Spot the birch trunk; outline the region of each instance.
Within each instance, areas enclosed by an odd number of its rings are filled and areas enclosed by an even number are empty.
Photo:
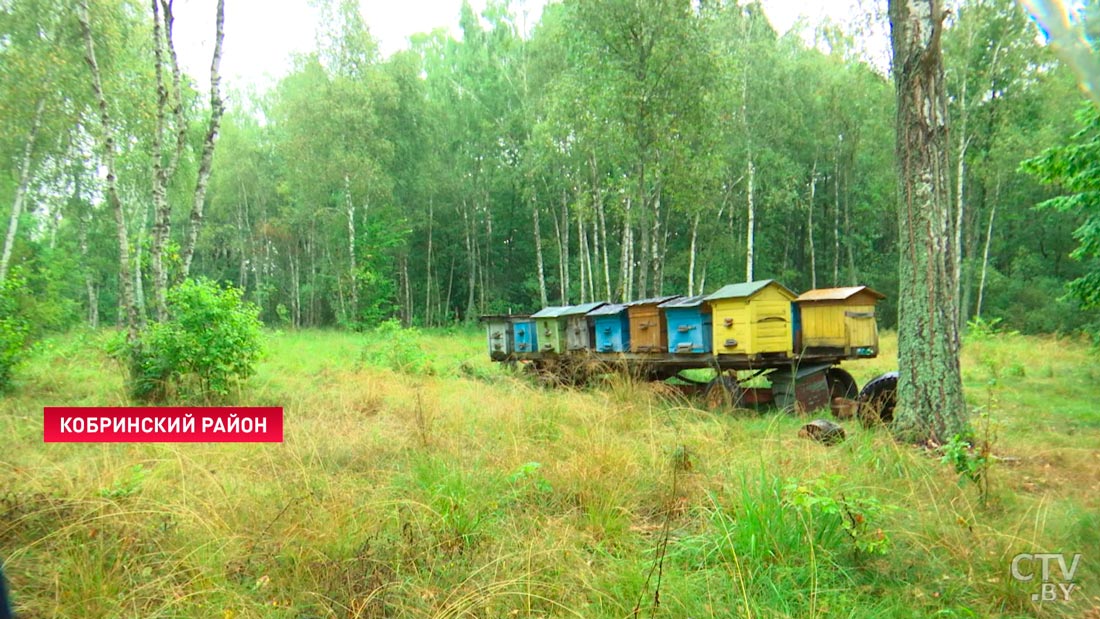
[[[127,340],[133,347],[139,340],[139,320],[134,299],[129,241],[125,215],[118,191],[115,167],[115,139],[95,53],[95,47],[92,34],[87,0],[81,0],[77,11],[85,46],[85,58],[90,70],[93,90],[95,95],[101,133],[100,137],[103,165],[106,169],[106,197],[114,216],[116,228],[116,235],[119,251],[119,301],[120,313],[119,320],[127,329]]]
[[[218,0],[216,12],[216,35],[210,75],[210,98],[211,114],[203,145],[196,183],[190,218],[190,225],[186,242],[182,251],[182,278],[188,277],[195,249],[198,233],[202,223],[205,197],[212,166],[212,160],[219,134],[220,121],[224,111],[224,105],[220,93],[220,66],[224,36],[224,0]]]
[[[348,249],[349,304],[348,317],[349,324],[355,324],[358,319],[358,273],[356,251],[356,234],[355,219],[356,207],[351,195],[350,180],[350,175],[346,173],[344,178],[345,190],[345,206],[347,215]]]
[[[532,208],[536,254],[539,290],[541,307],[548,307],[548,297],[545,274],[545,268],[539,217],[539,210],[536,199],[533,196],[532,201]]]
[[[694,287],[697,247],[698,228],[700,220],[700,214],[696,213],[693,218],[692,222],[691,237],[689,255],[689,263],[687,281],[688,279],[688,296],[694,296]]]
[[[588,298],[587,276],[586,269],[587,249],[586,236],[583,225],[583,219],[579,212],[577,216],[578,252],[579,282],[580,286],[580,303],[588,303]]]
[[[834,260],[834,264],[832,284],[834,287],[839,286],[840,240],[839,230],[840,228],[840,180],[839,157],[839,141],[838,143],[838,152],[835,153],[834,168],[834,230],[834,251],[833,256]]]
[[[425,326],[432,327],[432,300],[433,276],[432,270],[433,262],[433,237],[434,215],[434,196],[429,198],[428,228],[427,233],[426,277],[424,313],[425,313],[424,322]]]
[[[811,173],[810,194],[807,220],[809,251],[810,255],[811,289],[817,289],[816,268],[816,254],[814,240],[814,227],[813,218],[816,189],[816,167],[817,163],[815,159]]]
[[[463,199],[463,217],[468,270],[467,275],[467,292],[466,317],[470,316],[474,312],[476,293],[477,271],[478,265],[474,247],[474,242],[471,217],[467,200]]]
[[[753,282],[754,264],[754,232],[755,220],[754,187],[755,168],[752,160],[752,156],[750,151],[747,167],[747,200],[746,243],[746,282]]]
[[[968,147],[966,98],[967,92],[967,81],[964,76],[961,89],[960,102],[961,119],[959,125],[959,138],[957,158],[956,201],[954,235],[954,258],[955,298],[961,301],[962,269],[962,237],[964,225],[965,207],[964,197],[966,170],[966,155]],[[960,320],[959,329],[963,328],[965,309],[960,306],[957,310]]]
[[[947,103],[940,37],[946,15],[940,0],[889,0],[897,106],[897,134],[899,245],[899,303],[898,350],[899,366],[898,406],[893,427],[899,437],[919,443],[943,444],[956,434],[964,432],[968,426],[959,365],[959,343],[953,244],[951,238],[948,145]]]
[[[562,270],[562,305],[569,305],[570,285],[570,232],[567,193],[563,190],[562,195],[561,214],[561,253],[563,269]]]
[[[980,320],[984,296],[984,289],[986,281],[991,241],[999,195],[999,180],[998,178],[997,188],[990,211],[990,216],[988,221],[986,238],[983,253],[982,265],[975,311],[975,316]]]
[[[0,257],[0,284],[6,280],[13,248],[26,194],[30,181],[33,153],[35,144],[37,140],[46,101],[44,96],[37,103],[34,117],[27,135],[22,156],[18,183],[16,187],[9,224],[2,253]]]
[[[87,209],[81,208],[76,217],[78,228],[78,243],[81,255],[85,286],[87,297],[87,318],[89,326],[94,329],[99,327],[98,302],[98,293],[96,285],[94,270],[91,265],[91,260],[89,251],[88,230],[92,216],[90,205]],[[79,204],[82,192],[81,174],[75,174],[73,204]]]
[[[610,265],[609,261],[610,247],[607,240],[607,229],[605,213],[605,209],[602,200],[597,203],[598,207],[597,213],[599,220],[599,230],[600,238],[603,249],[603,266],[606,297],[610,302],[612,296],[610,274]]]
[[[618,296],[620,300],[626,301],[631,299],[631,278],[630,261],[631,255],[630,248],[633,242],[630,221],[631,199],[627,197],[622,225],[620,254],[620,273],[618,289]]]

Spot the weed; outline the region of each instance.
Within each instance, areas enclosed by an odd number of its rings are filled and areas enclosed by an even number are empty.
[[[810,526],[822,526],[828,529],[835,528],[838,519],[841,528],[848,536],[856,552],[870,555],[886,553],[891,540],[882,528],[884,517],[898,508],[892,505],[887,505],[850,484],[840,475],[830,475],[824,477],[803,481],[792,479],[787,481],[784,490],[787,503],[799,510]]]
[[[990,472],[995,461],[992,451],[996,438],[996,427],[988,413],[983,411],[979,415],[975,430],[969,435],[956,434],[941,448],[943,452],[942,462],[953,466],[961,481],[969,481],[978,487],[980,504],[985,507],[988,503],[990,486]]]
[[[115,499],[120,499],[132,496],[136,494],[140,491],[147,476],[147,470],[141,463],[131,466],[127,475],[116,480],[110,487],[100,489],[97,494],[102,498]]]

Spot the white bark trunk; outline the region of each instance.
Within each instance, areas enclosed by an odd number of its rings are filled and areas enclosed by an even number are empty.
[[[698,228],[700,220],[700,216],[697,212],[693,217],[689,256],[689,264],[687,281],[688,287],[688,296],[694,296],[694,284],[697,249],[697,244]]]
[[[988,265],[992,234],[997,207],[997,202],[995,199],[990,209],[990,215],[987,227],[987,234],[984,247],[981,274],[975,312],[975,316],[980,320],[981,316]]]
[[[81,0],[77,12],[85,44],[85,58],[90,70],[93,89],[95,95],[101,133],[100,138],[103,164],[106,169],[106,197],[114,215],[119,253],[119,303],[120,311],[119,322],[127,327],[127,338],[130,344],[134,345],[138,342],[140,326],[133,293],[129,239],[124,210],[119,196],[115,171],[115,139],[96,57],[87,0]]]
[[[814,226],[813,219],[816,190],[816,159],[811,172],[810,195],[807,222],[807,233],[809,246],[811,279],[811,289],[817,289],[816,268],[816,253],[814,241]]]
[[[189,275],[199,229],[202,225],[205,196],[212,166],[212,160],[219,134],[220,121],[224,111],[224,105],[220,93],[220,76],[219,69],[221,60],[224,37],[224,0],[218,0],[216,12],[216,31],[215,46],[211,63],[210,94],[211,115],[203,145],[191,213],[187,240],[182,253],[182,277],[186,279]]]
[[[753,281],[754,266],[754,233],[755,219],[754,186],[755,168],[750,154],[747,169],[747,211],[746,234],[746,281],[749,282]]]
[[[534,228],[534,239],[535,243],[539,290],[541,307],[548,307],[548,297],[545,274],[545,269],[538,207],[537,200],[532,198],[532,209]]]
[[[15,192],[10,220],[0,261],[0,284],[6,280],[13,248],[26,194],[30,181],[30,174],[34,148],[40,128],[45,105],[45,96],[38,101],[33,119],[25,142],[23,156],[21,161],[19,179]]]

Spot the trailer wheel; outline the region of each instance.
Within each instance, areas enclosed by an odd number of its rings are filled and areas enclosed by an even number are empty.
[[[836,398],[855,399],[859,393],[859,389],[857,383],[850,373],[843,369],[838,367],[831,367],[826,370],[825,374],[830,392],[830,401]]]
[[[897,400],[897,394],[898,372],[894,371],[883,374],[868,382],[861,391],[858,399],[861,404],[861,419],[864,425],[872,425],[877,422],[889,424],[893,421],[893,415]]]
[[[723,408],[731,409],[739,405],[743,394],[736,378],[724,373],[714,378],[706,387],[703,392],[703,399],[707,407],[712,410]]]

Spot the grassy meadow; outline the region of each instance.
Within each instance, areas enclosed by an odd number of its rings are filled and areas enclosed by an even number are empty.
[[[43,405],[128,405],[120,368],[103,351],[107,332],[78,332],[40,343],[0,406],[0,551],[20,618],[189,617],[228,619],[535,617],[627,618],[632,617],[1100,617],[1100,365],[1085,341],[999,334],[967,341],[962,369],[976,424],[998,457],[985,472],[986,490],[926,451],[895,444],[884,430],[844,421],[849,439],[831,448],[797,437],[805,418],[772,411],[712,410],[663,388],[618,377],[586,389],[547,389],[520,373],[488,361],[480,330],[409,332],[391,329],[377,333],[271,332],[265,361],[230,403],[285,406],[284,444],[43,444]],[[1070,602],[1033,602],[1039,579],[1020,584],[1009,574],[1013,556],[1023,552],[1082,553]],[[895,366],[893,337],[887,334],[882,357],[843,365],[861,383]]]

